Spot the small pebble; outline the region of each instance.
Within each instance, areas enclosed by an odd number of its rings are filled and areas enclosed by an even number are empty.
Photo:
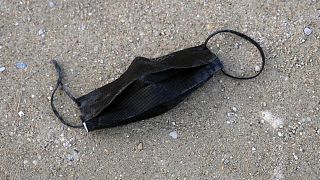
[[[309,117],[306,118],[307,122],[311,122],[311,118]]]
[[[79,153],[78,155],[79,151],[75,149],[73,152],[67,155],[67,159],[70,161],[78,161],[79,159]]]
[[[4,66],[0,66],[0,72],[4,72],[6,69]]]
[[[143,150],[143,143],[141,141],[137,146],[138,151],[139,150]]]
[[[69,161],[74,161],[74,159],[73,155],[69,154],[68,153],[67,158]]]
[[[21,112],[18,112],[19,117],[21,117],[25,115],[24,112],[20,111]]]
[[[49,2],[48,4],[50,8],[53,8],[55,6],[54,2],[50,1]]]
[[[309,36],[312,32],[311,28],[307,27],[303,29],[305,30],[304,31],[305,35]]]
[[[236,107],[232,107],[232,111],[235,112],[237,112],[237,108]]]
[[[283,133],[282,132],[278,132],[278,136],[281,137],[283,136]]]
[[[229,164],[231,162],[227,159],[224,159],[223,162],[225,165]]]
[[[255,71],[258,72],[261,70],[260,66],[256,65],[258,66],[255,66]]]
[[[26,63],[22,62],[18,62],[17,61],[16,66],[18,69],[23,69],[27,68],[28,65]]]
[[[35,166],[36,164],[37,166],[38,162],[37,160],[33,160],[32,162]]]
[[[72,144],[68,141],[65,141],[63,144],[64,147],[67,148],[71,147]]]
[[[173,131],[168,134],[174,139],[177,139],[178,135],[176,131]]]
[[[46,32],[42,29],[39,29],[38,34],[39,36],[44,37],[45,33]]]

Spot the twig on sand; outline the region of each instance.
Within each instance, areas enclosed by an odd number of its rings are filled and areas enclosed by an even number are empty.
[[[32,76],[38,72],[40,71],[38,70],[33,72],[23,80],[25,80],[25,81],[32,77]]]
[[[30,74],[30,75],[23,79],[23,72],[20,72],[20,91],[19,91],[20,93],[18,97],[18,99],[16,111],[19,111],[20,106],[22,98],[23,92],[23,87],[26,81],[32,77],[32,76],[38,72],[40,71],[38,70],[33,72]]]
[[[24,73],[20,73],[20,95],[18,97],[18,101],[16,111],[19,111],[21,101],[22,97],[23,90],[21,89],[23,88],[22,75]]]

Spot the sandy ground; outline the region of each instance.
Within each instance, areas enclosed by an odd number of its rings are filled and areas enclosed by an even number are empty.
[[[291,1],[275,0],[256,1],[250,0],[239,1],[233,0],[224,1],[216,0],[179,1],[175,0],[137,1],[114,0],[104,1],[68,1],[48,0],[28,1],[0,0],[0,124],[0,179],[7,179],[320,179],[320,11],[320,0]],[[57,78],[53,65],[49,62],[54,58],[62,64],[66,77],[65,81],[69,89],[78,97],[114,80],[123,73],[135,56],[156,57],[181,49],[202,44],[209,33],[223,28],[234,29],[247,34],[259,42],[266,53],[267,61],[265,72],[256,79],[245,81],[231,79],[219,73],[177,107],[165,114],[151,119],[115,128],[87,133],[84,129],[72,129],[61,124],[51,111],[49,97]],[[259,63],[259,57],[256,51],[242,40],[225,34],[210,41],[213,51],[219,55],[229,72],[241,74],[252,73]],[[56,102],[64,117],[72,122],[79,122],[79,111],[64,93],[58,93]],[[16,67],[18,62],[25,63],[28,67],[20,69]]]

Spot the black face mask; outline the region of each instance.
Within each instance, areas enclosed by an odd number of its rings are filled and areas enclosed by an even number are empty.
[[[186,98],[190,94],[206,82],[217,72],[221,70],[227,76],[238,79],[251,79],[256,77],[261,73],[264,68],[265,62],[265,55],[258,43],[249,37],[241,33],[230,30],[221,30],[210,35],[202,45],[181,50],[162,57],[151,59],[140,57],[135,58],[127,70],[116,80],[78,98],[74,98],[71,93],[67,91],[62,82],[63,76],[61,69],[57,61],[53,60],[54,64],[59,76],[51,97],[51,107],[56,116],[65,124],[71,127],[84,127],[88,132],[93,130],[118,126],[153,117],[161,114],[169,110],[174,107]],[[224,32],[228,32],[239,36],[250,42],[257,47],[261,55],[262,61],[260,71],[255,75],[251,77],[236,77],[228,74],[223,71],[223,66],[218,57],[207,48],[207,44],[210,38],[217,34]],[[53,101],[54,95],[60,86],[63,91],[79,106],[81,113],[80,117],[83,123],[82,125],[73,125],[65,121],[55,108]]]

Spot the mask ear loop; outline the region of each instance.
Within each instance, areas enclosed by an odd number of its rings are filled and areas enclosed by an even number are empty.
[[[249,77],[238,77],[231,75],[227,73],[222,69],[222,71],[226,76],[237,79],[241,79],[245,80],[248,79],[252,79],[260,75],[262,72],[264,68],[265,64],[265,55],[261,47],[258,42],[257,42],[248,36],[239,32],[232,30],[221,30],[217,31],[208,36],[204,44],[207,48],[207,44],[210,39],[214,36],[220,33],[231,33],[236,35],[242,38],[243,38],[251,43],[259,50],[261,57],[262,62],[261,67],[259,72],[253,76]]]
[[[52,60],[52,64],[53,63],[58,74],[58,77],[56,85],[52,93],[51,98],[51,107],[54,113],[59,120],[64,124],[70,127],[76,128],[80,128],[84,126],[82,125],[73,125],[65,121],[59,113],[56,108],[53,102],[55,93],[57,93],[56,92],[60,85],[61,87],[61,88],[69,97],[71,99],[79,106],[80,106],[80,104],[72,94],[67,90],[62,82],[63,76],[61,68],[56,60]]]

